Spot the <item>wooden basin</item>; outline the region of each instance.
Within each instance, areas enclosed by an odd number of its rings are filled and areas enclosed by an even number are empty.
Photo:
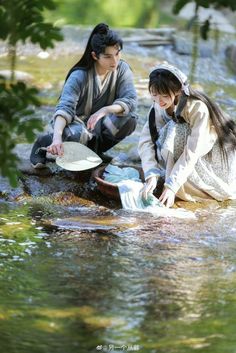
[[[92,176],[96,182],[101,193],[108,197],[116,200],[120,200],[119,190],[117,185],[106,181],[103,179],[103,175],[104,171],[107,166],[108,165],[104,165],[97,168],[93,171]],[[133,166],[132,167],[138,170],[142,180],[144,180],[143,176],[143,172],[141,167],[137,167]],[[125,166],[120,167],[122,168],[127,167],[131,167],[127,165]]]

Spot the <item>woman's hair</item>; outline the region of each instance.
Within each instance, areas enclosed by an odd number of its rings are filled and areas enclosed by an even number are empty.
[[[123,42],[117,33],[109,29],[109,26],[103,23],[99,23],[101,24],[96,25],[89,37],[85,50],[81,58],[69,71],[66,77],[65,82],[72,72],[78,69],[88,70],[94,65],[94,60],[91,55],[92,51],[96,53],[96,57],[99,57],[100,54],[105,52],[106,47],[111,46],[118,45],[122,50],[123,46]]]
[[[174,75],[169,71],[165,69],[155,69],[150,73],[149,78],[149,91],[153,90],[158,93],[160,94],[164,94],[171,95],[171,92],[176,92],[181,90],[182,85],[175,75]]]
[[[194,90],[189,86],[189,98],[196,99],[200,100],[205,103],[209,111],[210,118],[218,136],[218,139],[222,156],[225,161],[227,161],[227,151],[226,147],[228,147],[232,150],[236,150],[236,125],[234,121],[230,118],[224,114],[217,104],[213,102],[210,98],[200,91]],[[152,71],[149,77],[149,91],[154,90],[152,91],[156,92],[160,94],[165,94],[170,95],[171,92],[175,93],[180,91],[182,87],[181,83],[175,75],[171,72],[167,70],[163,69],[157,69]],[[182,101],[185,101],[181,108],[183,108],[178,113],[180,115],[187,101],[188,98],[183,91],[181,97]]]

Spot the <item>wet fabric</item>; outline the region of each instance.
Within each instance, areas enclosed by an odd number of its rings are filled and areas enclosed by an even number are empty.
[[[149,194],[148,198],[145,200],[141,194],[141,190],[144,185],[141,180],[138,172],[135,168],[129,167],[120,168],[111,164],[106,167],[103,176],[104,180],[113,184],[117,184],[123,209],[140,212],[145,212],[150,213],[156,216],[165,217],[190,218],[195,218],[194,214],[190,212],[183,209],[169,209],[162,205],[158,198],[156,198],[153,194]]]

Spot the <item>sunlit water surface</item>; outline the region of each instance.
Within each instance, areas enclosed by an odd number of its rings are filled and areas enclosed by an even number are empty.
[[[89,208],[78,206],[57,208],[51,216],[29,204],[15,208],[10,205],[1,206],[0,271],[0,330],[1,352],[91,352],[102,351],[121,352],[133,349],[142,352],[209,352],[213,353],[234,352],[236,345],[235,332],[236,286],[236,205],[232,202],[224,206],[214,203],[210,206],[193,209],[197,219],[190,220],[161,218],[139,213],[134,214],[117,209],[101,211],[99,207]]]

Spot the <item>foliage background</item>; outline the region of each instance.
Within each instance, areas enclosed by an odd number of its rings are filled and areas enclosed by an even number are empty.
[[[43,50],[49,47],[54,48],[54,42],[63,38],[60,33],[60,29],[45,21],[43,15],[44,8],[52,10],[55,6],[53,0],[0,0],[0,38],[6,42],[8,50],[9,64],[11,73],[10,78],[10,82],[4,77],[0,76],[0,139],[0,174],[8,178],[12,186],[17,186],[18,178],[20,174],[18,168],[18,159],[15,154],[14,149],[16,147],[19,137],[23,135],[29,143],[33,141],[36,132],[42,130],[42,126],[40,121],[36,121],[33,116],[34,108],[39,106],[40,103],[37,96],[39,92],[36,88],[27,87],[25,83],[15,81],[15,72],[17,60],[17,47],[19,43],[24,43],[29,40],[31,43],[38,44]]]
[[[83,0],[55,0],[55,4],[57,5],[57,10],[55,11],[46,12],[45,15],[47,19],[60,25],[65,24],[86,25],[90,26],[99,22],[106,22],[113,27],[141,27],[139,28],[156,27],[165,24],[169,24],[173,25],[176,21],[176,17],[170,12],[175,1],[171,0],[167,4],[159,0],[148,0],[144,1],[140,0],[90,0],[91,1]]]

